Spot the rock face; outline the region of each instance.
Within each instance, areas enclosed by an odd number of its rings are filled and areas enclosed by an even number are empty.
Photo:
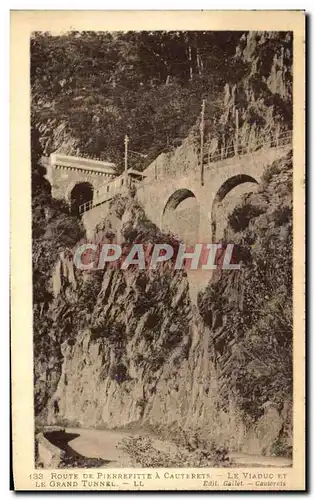
[[[262,183],[255,193],[247,194],[231,214],[223,241],[233,241],[237,245],[241,267],[240,271],[218,271],[204,292],[200,294],[198,304],[201,315],[206,325],[210,328],[215,356],[219,388],[223,402],[231,393],[235,395],[239,409],[254,423],[247,436],[253,447],[260,447],[264,450],[289,449],[292,443],[292,249],[292,160],[289,154],[288,157],[276,162],[266,171]]]
[[[192,334],[191,320],[192,310],[189,298],[187,278],[182,271],[174,271],[171,265],[163,265],[160,269],[146,271],[134,266],[127,270],[108,267],[98,282],[92,270],[90,276],[78,276],[78,283],[86,281],[84,287],[95,285],[94,296],[89,298],[94,302],[85,327],[74,333],[74,338],[64,340],[61,350],[63,361],[61,377],[55,394],[51,401],[51,409],[58,408],[57,419],[61,416],[70,420],[79,420],[86,425],[99,425],[118,426],[152,418],[159,422],[159,411],[166,411],[154,402],[158,382],[162,378],[166,366],[175,367],[188,357]],[[162,235],[145,217],[143,212],[134,200],[121,200],[125,208],[116,203],[96,235],[97,240],[119,242],[125,249],[137,238],[148,245],[156,240],[162,242]],[[84,299],[83,307],[87,308],[88,304]],[[61,271],[58,263],[55,271]],[[68,284],[73,290],[73,283]],[[166,377],[170,376],[168,369]]]
[[[175,271],[171,263],[162,264],[155,270],[145,271],[133,266],[124,271],[109,266],[102,270],[80,271],[74,267],[67,250],[61,254],[51,278],[52,301],[34,307],[35,403],[36,417],[50,424],[68,422],[88,427],[149,426],[173,430],[179,428],[198,430],[209,441],[232,450],[269,454],[287,454],[292,442],[291,396],[290,335],[292,309],[290,275],[286,282],[282,270],[288,269],[292,242],[292,192],[290,163],[289,159],[283,164],[277,165],[263,187],[247,197],[239,212],[233,212],[227,232],[222,231],[222,239],[239,243],[241,247],[253,249],[248,273],[230,273],[226,276],[217,276],[195,306],[190,299],[188,279],[184,271]],[[276,44],[271,33],[247,33],[242,39],[235,55],[244,62],[244,75],[235,75],[236,81],[227,82],[224,91],[224,110],[217,123],[217,134],[213,134],[213,123],[205,119],[205,153],[211,155],[219,152],[225,159],[231,147],[235,155],[235,126],[238,113],[238,145],[249,151],[259,148],[260,142],[276,140],[290,127],[291,64],[291,40],[288,34]],[[120,243],[127,252],[133,243],[164,243],[168,240],[146,216],[134,199],[116,197],[102,225],[97,227],[93,241]],[[199,123],[174,155],[160,155],[148,173],[159,179],[164,171],[176,174],[174,164],[182,160],[185,169],[198,160]],[[77,144],[71,140],[62,148],[64,130],[62,126],[53,138],[53,148],[77,154]],[[268,283],[256,270],[269,260],[271,265],[266,269],[272,277]],[[189,143],[190,156],[182,153]],[[274,259],[280,247],[279,262]],[[50,144],[46,144],[46,153],[51,152]],[[265,51],[275,51],[267,58]]]
[[[181,428],[198,430],[208,441],[232,450],[270,454],[289,419],[290,408],[277,406],[269,401],[256,417],[249,416],[240,406],[237,395],[223,379],[227,356],[223,355],[220,337],[231,347],[235,339],[227,337],[229,330],[223,326],[231,320],[225,306],[221,307],[211,298],[207,298],[208,318],[190,301],[188,280],[184,271],[175,271],[171,262],[162,264],[155,270],[140,270],[136,265],[124,270],[108,267],[103,270],[78,271],[65,252],[56,266],[53,278],[55,296],[46,313],[49,328],[41,334],[46,335],[45,354],[42,350],[36,368],[40,383],[37,387],[37,414],[49,424],[67,422],[81,426],[110,428],[133,425],[167,429]],[[141,242],[148,245],[165,241],[166,237],[147,219],[143,211],[134,199],[121,197],[114,200],[108,215],[96,231],[95,241],[119,243],[128,251],[132,243]],[[230,276],[223,283],[231,300],[242,301],[241,284],[242,276],[236,277]]]
[[[292,128],[292,56],[293,52],[292,39],[291,33],[256,32],[252,31],[242,35],[240,42],[236,49],[234,75],[232,67],[230,80],[225,85],[223,91],[223,111],[216,121],[214,130],[212,115],[206,120],[205,135],[205,150],[209,156],[213,155],[232,156],[237,152],[241,153],[254,151],[264,144],[278,145],[286,132]]]

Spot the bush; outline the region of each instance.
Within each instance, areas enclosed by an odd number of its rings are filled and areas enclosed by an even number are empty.
[[[128,371],[126,366],[121,362],[117,362],[119,363],[114,363],[111,367],[109,373],[109,377],[113,380],[114,380],[119,384],[129,379]]]
[[[165,468],[170,467],[199,467],[228,466],[229,462],[227,458],[227,450],[223,449],[217,449],[212,445],[205,447],[203,442],[198,439],[195,433],[192,438],[190,430],[188,433],[181,432],[190,438],[182,439],[180,445],[175,448],[173,452],[169,452],[162,451],[156,447],[153,439],[146,436],[136,436],[126,438],[119,444],[119,448],[128,454],[132,459],[134,467],[161,467]]]
[[[127,197],[120,194],[116,194],[110,202],[109,205],[110,210],[117,215],[118,219],[119,217],[120,219],[125,211],[127,204],[129,200]]]
[[[266,169],[262,176],[262,184],[264,187],[268,186],[268,185],[274,176],[276,176],[280,171],[280,166],[279,162],[274,162],[273,164]]]
[[[228,217],[228,222],[233,231],[238,232],[245,230],[248,226],[250,221],[261,214],[265,211],[260,207],[251,205],[249,202],[243,205],[235,208],[232,213]]]

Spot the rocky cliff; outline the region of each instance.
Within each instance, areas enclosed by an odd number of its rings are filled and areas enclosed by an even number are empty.
[[[287,157],[273,163],[265,173],[262,182],[255,193],[245,195],[242,200],[229,217],[229,222],[222,243],[232,241],[237,245],[241,269],[237,271],[228,271],[218,270],[206,289],[199,296],[199,310],[204,321],[211,331],[220,393],[224,401],[230,394],[234,394],[240,409],[248,422],[258,422],[267,411],[274,415],[267,426],[270,432],[278,431],[279,435],[274,439],[273,449],[283,453],[289,453],[292,443],[292,292],[292,159],[290,153]],[[266,427],[262,432],[267,432]]]
[[[49,423],[69,422],[88,427],[147,426],[169,432],[182,428],[195,430],[209,442],[225,446],[230,449],[269,454],[290,454],[292,437],[292,275],[292,161],[288,158],[271,166],[257,192],[245,197],[230,216],[223,241],[238,243],[243,268],[242,272],[219,272],[199,298],[197,307],[190,302],[188,278],[184,271],[175,271],[171,263],[163,264],[156,270],[147,271],[132,267],[124,271],[108,267],[103,270],[79,271],[72,263],[73,234],[81,235],[80,228],[73,231],[65,209],[62,221],[44,213],[45,200],[39,199],[33,212],[34,317],[35,411],[37,419]],[[206,101],[204,156],[211,162],[217,153],[223,158],[258,149],[263,142],[275,146],[285,131],[291,128],[292,38],[288,33],[246,32],[238,41],[228,76],[216,95],[217,111],[211,106],[212,96]],[[148,218],[134,198],[118,198],[114,200],[106,218],[96,230],[93,241],[119,243],[127,250],[133,242],[178,244],[167,235],[163,235]],[[102,141],[95,141],[90,131],[90,124],[85,107],[80,130],[75,134],[52,102],[36,101],[45,117],[35,114],[34,121],[40,134],[41,154],[48,154],[56,150],[82,155],[82,145],[92,145],[93,154],[104,154]],[[198,163],[200,152],[200,124],[199,119],[180,148],[158,157],[148,170],[150,176],[160,178],[164,170],[175,175],[178,162],[189,170],[191,162]],[[38,280],[37,263],[43,254],[46,258]],[[51,261],[57,253],[57,240],[59,258],[50,272]],[[200,95],[194,117],[200,113]],[[69,235],[69,243],[60,244],[65,235]],[[142,141],[136,144],[135,150],[142,151]],[[69,97],[65,94],[66,109],[69,110]],[[102,136],[103,128],[99,126],[98,138]],[[168,128],[161,119],[161,129]],[[39,223],[34,215],[39,209]],[[51,234],[42,231],[48,226]]]
[[[268,329],[257,316],[257,309],[265,305],[275,320],[281,300],[274,291],[270,299],[260,293],[260,301],[250,322],[244,300],[251,300],[243,290],[251,276],[225,271],[229,275],[217,277],[200,298],[198,308],[190,303],[188,279],[184,271],[174,270],[172,262],[162,264],[155,270],[140,270],[136,265],[124,270],[108,267],[103,270],[80,271],[73,266],[70,252],[63,252],[55,267],[52,279],[53,299],[42,317],[35,342],[36,410],[38,417],[48,423],[68,422],[87,427],[100,427],[143,426],[173,431],[180,428],[197,430],[207,441],[230,449],[262,453],[288,452],[290,445],[290,390],[283,386],[281,396],[272,380],[273,375],[285,379],[286,374],[277,361],[272,365],[257,355],[257,347],[248,342],[248,332],[257,320],[257,334]],[[132,243],[140,242],[148,245],[166,241],[176,244],[158,230],[147,218],[135,199],[119,197],[115,199],[105,220],[96,230],[95,241],[118,242],[127,250]],[[282,238],[289,233],[288,219],[279,218],[279,198],[282,184],[288,189],[289,176],[288,163],[274,165],[267,192],[265,187],[250,199],[252,205],[259,205],[259,225],[273,217],[274,236]],[[288,346],[278,337],[276,346],[281,356],[288,354]],[[256,241],[258,252],[253,258],[258,262],[262,243],[262,232],[258,231]],[[248,372],[244,374],[244,351],[252,357]],[[237,390],[237,383],[247,382],[250,378],[251,382],[244,393]],[[247,399],[259,399],[255,415]],[[273,209],[268,209],[268,192],[273,192]],[[271,380],[267,393],[261,394],[262,383],[266,384],[266,380]],[[289,312],[288,291],[283,288],[285,306]],[[284,434],[286,447],[274,448]],[[275,346],[275,339],[270,334],[266,342]],[[286,214],[290,216],[289,193]],[[256,226],[251,226],[253,232],[257,231],[257,219]],[[246,325],[241,329],[242,318]]]

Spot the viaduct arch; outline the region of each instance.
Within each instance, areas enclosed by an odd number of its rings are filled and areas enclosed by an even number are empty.
[[[215,240],[218,236],[218,240],[222,234],[222,227],[226,224],[229,213],[237,204],[240,198],[239,194],[238,192],[236,198],[232,201],[230,209],[226,206],[223,205],[223,201],[226,199],[227,195],[231,193],[237,187],[246,184],[249,188],[245,191],[252,191],[254,187],[258,186],[258,181],[253,177],[249,175],[243,174],[239,174],[229,178],[223,183],[216,193],[213,200],[211,211],[211,228],[212,236]],[[217,235],[217,229],[221,222],[221,234]]]
[[[180,239],[185,235],[185,228],[179,219],[183,207],[187,208],[186,215],[186,226],[196,226],[198,221],[198,230],[194,227],[195,242],[204,243],[215,242],[223,237],[222,228],[226,222],[228,213],[238,204],[243,194],[256,190],[260,182],[266,167],[284,156],[291,148],[290,142],[280,147],[262,149],[243,156],[229,158],[205,165],[204,174],[204,185],[202,186],[200,180],[200,166],[197,155],[190,160],[190,165],[181,171],[179,162],[174,157],[174,167],[175,175],[153,176],[137,188],[137,196],[148,216],[157,226],[163,229],[177,225]],[[155,171],[154,163],[148,169],[148,173]],[[172,223],[172,219],[178,222]],[[195,219],[192,217],[195,212]]]
[[[257,186],[259,182],[255,177],[245,174],[237,174],[229,178],[220,185],[218,183],[212,186],[207,184],[203,187],[195,187],[194,193],[191,189],[184,188],[176,189],[168,198],[162,211],[162,215],[160,227],[173,233],[178,237],[188,243],[204,242],[203,240],[211,235],[214,240],[223,236],[222,231],[222,227],[226,225],[228,215],[238,203],[241,195],[237,190],[233,199],[233,190],[239,186],[246,185],[246,189],[242,189],[242,194],[253,191]],[[224,201],[229,194],[232,194],[228,205],[224,205]],[[221,225],[221,233],[217,234],[217,227]],[[184,208],[183,203],[190,201]]]
[[[187,243],[195,243],[198,238],[198,234],[200,221],[200,204],[195,194],[192,190],[185,188],[181,188],[173,192],[167,201],[162,214],[161,229],[169,231]]]

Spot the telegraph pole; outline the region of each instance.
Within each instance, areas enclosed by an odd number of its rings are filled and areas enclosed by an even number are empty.
[[[206,99],[204,98],[202,102],[201,116],[200,129],[201,142],[200,147],[200,151],[201,171],[201,186],[205,185],[204,184],[204,160],[203,156],[204,142],[204,119],[205,109]]]
[[[128,145],[129,139],[128,135],[125,135],[124,143],[125,147],[125,168],[124,172],[125,176],[125,187],[127,187],[128,177],[127,169],[128,167]]]
[[[238,149],[239,135],[239,113],[237,108],[235,111],[235,114],[236,127],[235,134],[235,154],[237,157],[239,149],[239,147]]]
[[[190,76],[190,80],[194,79],[193,78],[192,62],[192,59],[191,46],[189,46],[189,64]]]

